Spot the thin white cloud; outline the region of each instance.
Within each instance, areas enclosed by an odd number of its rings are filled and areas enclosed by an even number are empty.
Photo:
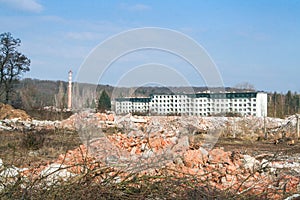
[[[98,39],[102,37],[102,35],[98,33],[88,32],[68,32],[67,34],[66,32],[66,37],[70,39],[81,40],[91,40]]]
[[[143,4],[134,4],[136,5],[132,5],[130,8],[131,10],[136,11],[142,11],[149,10],[152,8],[150,6]]]
[[[45,15],[43,16],[39,16],[39,19],[43,20],[47,22],[52,22],[61,23],[65,23],[68,21],[63,18],[59,16],[51,15]]]
[[[29,12],[33,12],[37,13],[42,11],[44,9],[42,5],[35,0],[0,0],[1,5],[2,4],[6,4],[6,5],[15,9]]]
[[[120,8],[125,10],[132,11],[144,11],[151,10],[151,6],[144,4],[136,4],[132,5],[124,4],[120,4]]]

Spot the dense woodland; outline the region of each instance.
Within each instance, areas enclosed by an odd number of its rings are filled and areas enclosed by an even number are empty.
[[[15,90],[10,102],[13,106],[27,110],[39,109],[47,106],[51,106],[62,109],[66,107],[67,98],[66,94],[68,83],[63,81],[51,81],[32,79],[24,79],[15,85]],[[179,87],[172,87],[168,88],[162,87],[151,87],[129,88],[118,88],[116,91],[112,86],[106,85],[100,85],[84,84],[75,84],[73,88],[73,105],[77,108],[89,108],[96,109],[100,95],[104,90],[111,97],[113,92],[117,91],[116,95],[120,97],[130,94],[137,96],[142,96],[146,97],[152,94],[167,93],[167,94],[176,93],[182,93],[192,88]],[[286,94],[274,92],[275,93],[268,93],[268,117],[276,117],[283,118],[300,112],[300,95],[289,90]],[[201,92],[207,89],[206,87],[194,87],[192,89],[196,92]],[[243,91],[242,89],[232,88],[224,88],[228,91]]]

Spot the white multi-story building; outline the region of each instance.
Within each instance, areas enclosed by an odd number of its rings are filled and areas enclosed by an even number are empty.
[[[137,113],[149,113],[150,107],[149,109],[151,99],[150,98],[140,97],[137,97],[133,98],[116,98],[114,103],[115,111],[118,114]]]
[[[262,92],[235,92],[213,93],[205,92],[207,93],[187,94],[176,94],[172,95],[164,94],[158,94],[152,95],[148,98],[117,98],[115,101],[115,111],[117,114],[134,113],[145,113],[153,115],[184,115],[207,116],[231,113],[236,113],[242,115],[263,116],[267,116],[267,94]]]

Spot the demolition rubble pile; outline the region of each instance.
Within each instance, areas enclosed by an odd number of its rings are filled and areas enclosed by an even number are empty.
[[[14,130],[19,131],[27,130],[44,129],[53,129],[61,127],[61,122],[59,121],[40,120],[29,119],[27,120],[22,120],[19,118],[13,118],[11,119],[6,119],[0,120],[0,130],[5,130],[10,131]]]
[[[185,117],[135,117],[128,115],[121,117],[116,117],[115,121],[119,129],[125,131],[106,136],[102,135],[95,136],[87,146],[94,158],[102,161],[109,165],[123,166],[124,170],[135,171],[145,174],[156,175],[160,173],[159,169],[166,167],[172,169],[171,175],[180,176],[187,174],[198,177],[199,184],[206,184],[221,190],[233,190],[242,193],[248,192],[256,194],[268,193],[273,198],[280,198],[278,192],[297,192],[300,187],[300,180],[298,176],[294,176],[291,174],[298,174],[300,169],[300,162],[284,161],[267,160],[261,155],[256,158],[248,155],[243,155],[239,152],[234,151],[230,152],[226,152],[221,148],[210,149],[210,146],[204,144],[215,142],[219,134],[214,135],[217,131],[224,128],[231,118],[207,118]],[[207,133],[209,139],[204,139],[202,144],[195,147],[193,144],[193,137],[189,137],[190,133]],[[256,126],[256,128],[261,128],[263,119],[259,119],[250,126]],[[269,119],[269,124],[278,126],[278,121]],[[153,171],[154,168],[159,170]]]
[[[87,170],[93,170],[105,166],[110,168],[108,176],[114,177],[113,181],[120,181],[132,172],[142,175],[160,175],[167,172],[171,176],[181,177],[192,176],[199,186],[209,186],[220,190],[235,191],[239,194],[267,194],[268,198],[282,198],[282,193],[300,193],[300,178],[294,175],[300,173],[300,163],[288,161],[279,161],[263,159],[263,156],[253,157],[249,155],[244,155],[236,151],[226,152],[221,148],[212,148],[223,130],[244,132],[245,127],[255,131],[261,129],[264,123],[264,118],[250,117],[241,118],[219,117],[167,116],[115,116],[111,114],[87,113],[75,114],[63,121],[40,121],[29,119],[5,119],[0,121],[0,129],[27,127],[65,128],[78,131],[84,145],[69,151],[46,165],[31,169],[16,168],[0,169],[0,181],[4,178],[11,177],[10,181],[20,173],[23,177],[44,177],[48,185],[54,184],[59,180],[65,181],[71,178],[78,177]],[[286,120],[266,118],[268,129],[276,128],[288,123],[291,119]],[[195,146],[193,137],[196,133],[203,135],[202,143]],[[102,182],[103,177],[98,176],[96,182]],[[106,132],[110,128],[116,132]],[[0,158],[0,168],[2,167]]]
[[[113,177],[113,181],[119,182],[131,173],[143,175],[154,175],[159,176],[166,173],[173,177],[193,177],[197,185],[210,187],[225,191],[232,191],[238,194],[266,194],[268,198],[282,198],[283,193],[300,193],[300,178],[293,175],[300,173],[300,162],[280,161],[262,159],[264,156],[256,157],[244,155],[236,151],[226,152],[221,148],[211,148],[219,135],[217,131],[225,128],[229,123],[242,122],[249,126],[259,129],[263,126],[263,118],[235,118],[215,117],[209,118],[162,116],[157,117],[117,116],[95,113],[82,113],[73,115],[68,119],[52,125],[72,129],[76,129],[79,133],[84,145],[69,151],[46,165],[31,169],[10,168],[1,171],[0,179],[6,176],[13,177],[20,173],[24,177],[45,177],[48,186],[60,180],[64,181],[81,176],[87,170],[92,170],[106,166],[110,169],[107,175]],[[202,144],[194,146],[192,134],[200,134],[207,135],[207,139],[202,140]],[[268,125],[276,127],[287,122],[282,120],[268,118]],[[106,128],[114,128],[118,133],[107,133]],[[102,182],[105,177],[97,176],[95,182]]]
[[[8,107],[12,109],[5,109],[0,110],[0,126],[0,130],[6,130],[10,131],[12,130],[21,131],[25,130],[46,129],[52,130],[55,129],[62,129],[75,130],[76,120],[78,120],[78,114],[75,114],[71,116],[67,119],[61,121],[55,120],[57,121],[43,120],[37,120],[33,119],[25,113],[25,111],[14,109],[10,106]],[[112,125],[114,123],[112,119],[113,119],[113,115],[112,114],[108,115],[99,113],[86,113],[86,117],[87,116],[93,115],[92,116],[97,118],[97,122],[96,123],[102,126],[107,127],[108,124]],[[0,109],[1,109],[1,103],[0,105]]]
[[[238,152],[226,152],[219,148],[207,150],[201,148],[197,149],[191,149],[182,144],[186,148],[173,150],[177,155],[173,157],[168,157],[167,151],[163,151],[166,156],[164,160],[156,160],[157,156],[164,158],[161,150],[167,149],[171,143],[164,139],[156,140],[155,144],[149,144],[132,137],[128,137],[122,134],[118,134],[115,137],[107,139],[120,151],[124,150],[127,151],[128,160],[131,155],[131,163],[127,162],[127,165],[122,165],[116,153],[114,162],[108,163],[107,160],[98,160],[97,155],[88,153],[89,150],[83,145],[73,150],[69,150],[66,154],[60,156],[47,165],[32,169],[23,169],[13,168],[7,169],[1,172],[0,177],[6,175],[12,178],[19,173],[26,177],[43,177],[46,181],[47,185],[50,186],[62,180],[65,181],[81,176],[86,171],[96,170],[101,167],[108,166],[107,177],[113,177],[112,181],[119,182],[134,170],[138,174],[143,175],[160,176],[167,173],[171,177],[182,177],[180,178],[193,177],[196,185],[214,188],[225,191],[232,191],[238,194],[243,194],[248,193],[252,195],[267,194],[267,198],[278,199],[282,198],[282,193],[295,193],[299,187],[300,178],[282,173],[277,173],[279,169],[284,166],[278,163],[265,160],[259,160],[248,155],[242,155]],[[152,148],[152,154],[143,160],[140,156],[143,151],[143,145]],[[94,181],[101,183],[106,178],[102,176],[97,176]],[[107,143],[97,143],[97,148],[106,149]],[[147,164],[142,168],[137,163],[142,161]],[[295,166],[285,166],[293,170]],[[111,156],[107,154],[101,156],[106,157]],[[157,162],[164,162],[163,166]],[[131,150],[139,146],[135,151]],[[179,142],[187,143],[184,140]]]
[[[0,130],[49,129],[55,129],[60,128],[72,130],[76,130],[78,125],[77,121],[83,120],[84,121],[91,116],[97,120],[93,120],[100,128],[115,127],[121,128],[126,132],[136,131],[132,123],[142,123],[151,121],[153,129],[158,122],[159,127],[155,127],[169,133],[187,132],[185,133],[193,134],[219,132],[219,134],[223,134],[226,132],[239,136],[245,133],[252,136],[258,133],[264,127],[264,123],[271,134],[275,134],[283,127],[287,127],[291,128],[296,126],[296,118],[292,117],[285,119],[271,118],[255,117],[207,117],[185,116],[150,116],[136,117],[130,115],[113,117],[115,116],[113,114],[93,113],[86,112],[85,114],[80,114],[76,113],[67,119],[60,121],[38,120],[33,119],[22,110],[15,109],[9,105],[0,104]],[[182,126],[189,127],[182,132]]]

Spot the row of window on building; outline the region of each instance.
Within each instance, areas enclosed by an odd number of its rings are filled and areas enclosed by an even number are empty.
[[[231,112],[234,113],[238,113],[242,115],[249,115],[262,116],[266,115],[267,111],[267,94],[260,92],[252,92],[250,93],[232,93],[220,94],[207,95],[207,93],[193,95],[152,95],[148,98],[143,97],[141,98],[119,98],[115,99],[114,103],[115,107],[115,112],[118,114],[124,114],[132,112],[137,112],[150,114],[155,115],[159,115],[182,114],[204,116],[212,115]],[[211,98],[213,97],[218,97],[218,99]],[[220,96],[224,97],[222,100]]]

